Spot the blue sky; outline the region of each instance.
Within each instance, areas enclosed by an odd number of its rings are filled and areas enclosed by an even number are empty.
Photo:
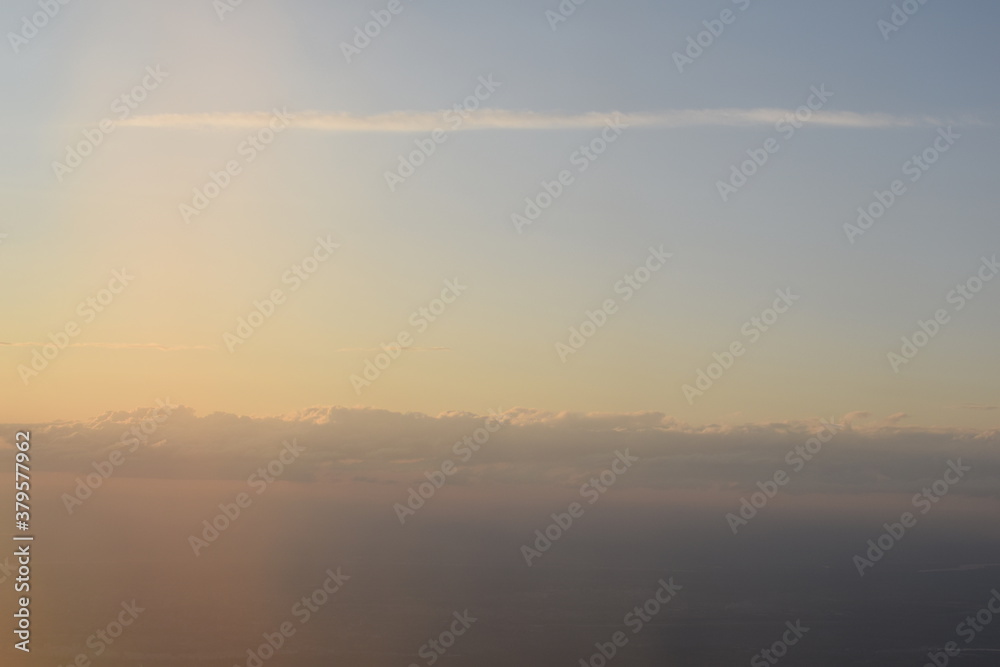
[[[220,20],[210,0],[163,4],[97,0],[67,4],[21,51],[0,58],[0,75],[11,93],[2,113],[7,157],[0,172],[7,210],[2,269],[8,280],[31,286],[3,297],[11,317],[7,342],[36,342],[71,316],[74,304],[123,261],[143,269],[130,301],[84,334],[97,343],[143,342],[221,347],[217,356],[97,358],[98,352],[75,350],[22,401],[70,390],[96,367],[122,383],[138,363],[151,384],[192,390],[189,372],[206,373],[214,393],[186,401],[194,406],[258,413],[316,404],[363,403],[396,409],[483,409],[494,404],[582,410],[661,410],[694,421],[800,418],[854,410],[908,414],[926,423],[995,424],[995,411],[956,409],[963,404],[996,405],[997,286],[989,287],[898,375],[885,356],[1000,246],[994,214],[997,143],[996,27],[1000,9],[992,2],[927,3],[886,41],[876,23],[892,13],[892,2],[749,2],[605,2],[589,0],[553,32],[544,14],[558,3],[410,2],[350,64],[340,49],[384,2],[245,2]],[[550,115],[555,127],[457,130],[397,192],[387,191],[384,174],[428,132],[289,130],[192,226],[178,219],[177,205],[231,158],[250,129],[230,121],[247,116],[251,125],[273,109],[366,117],[395,112],[438,112],[459,103],[489,74],[503,84],[483,105],[491,109]],[[579,114],[689,114],[704,120],[720,109],[742,112],[740,123],[695,120],[682,127],[631,126],[534,225],[518,234],[510,220],[600,127],[564,128]],[[348,380],[365,359],[338,349],[374,348],[406,326],[406,316],[457,275],[471,283],[469,297],[418,345],[450,347],[443,355],[415,353],[364,396],[356,397]],[[221,334],[323,233],[334,233],[345,250],[261,336],[232,358],[221,345]],[[135,119],[206,113],[217,119],[211,128],[120,126],[80,169],[59,184],[50,166],[155,64],[170,75],[134,112]],[[702,402],[688,406],[680,390],[770,302],[774,291],[789,286],[803,301]],[[673,251],[673,263],[565,365],[552,347],[642,261],[650,244]],[[774,123],[745,120],[755,109],[795,110],[821,84],[835,94],[822,110],[828,120],[804,125],[728,202],[719,198],[717,182],[775,133]],[[948,125],[962,138],[854,245],[842,228]],[[681,74],[672,55],[728,8],[736,20]],[[260,389],[252,400],[219,377],[242,385],[259,367],[292,390]],[[18,0],[0,9],[0,26],[12,31],[38,6]],[[80,412],[128,399],[116,390],[100,389]],[[14,348],[3,360],[13,378],[28,353]]]

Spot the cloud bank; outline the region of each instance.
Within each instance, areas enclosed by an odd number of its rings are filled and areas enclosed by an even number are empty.
[[[306,448],[302,461],[287,479],[311,484],[411,484],[452,458],[459,468],[450,483],[457,485],[508,484],[573,488],[604,468],[617,451],[628,450],[642,461],[622,484],[623,488],[737,493],[754,489],[757,482],[771,478],[776,470],[792,470],[788,459],[812,437],[828,428],[819,420],[725,426],[691,426],[656,411],[622,414],[550,412],[519,408],[502,411],[502,425],[470,460],[460,461],[454,445],[482,428],[489,416],[456,411],[435,416],[364,408],[318,407],[279,417],[251,417],[220,413],[198,416],[189,408],[177,407],[147,440],[158,447],[143,446],[130,456],[120,475],[141,478],[238,480],[275,455],[285,441],[295,440]],[[914,493],[940,476],[948,461],[961,459],[973,472],[954,492],[959,495],[1000,498],[1000,431],[910,428],[891,418],[866,426],[843,418],[832,439],[798,471],[787,493],[809,494]],[[107,413],[87,422],[62,422],[31,426],[35,440],[46,443],[37,463],[46,471],[91,472],[92,462],[123,446],[133,428],[154,412],[152,408]]]

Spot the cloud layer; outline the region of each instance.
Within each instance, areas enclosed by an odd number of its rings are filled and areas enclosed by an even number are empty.
[[[830,431],[820,420],[727,426],[692,426],[655,411],[626,414],[556,413],[520,408],[502,411],[502,425],[467,462],[456,456],[455,444],[483,429],[489,416],[458,412],[434,416],[363,408],[319,407],[280,417],[258,418],[219,413],[198,417],[191,408],[179,407],[145,439],[150,443],[131,454],[121,473],[124,477],[240,480],[279,452],[283,442],[294,439],[306,448],[302,463],[286,479],[321,484],[358,483],[410,485],[451,458],[459,467],[451,482],[456,485],[497,484],[533,484],[571,489],[604,469],[618,451],[628,450],[642,461],[622,484],[624,488],[735,493],[754,489],[758,481],[770,479],[777,470],[793,471],[788,459],[818,433]],[[841,420],[843,428],[795,474],[788,493],[847,494],[872,493],[914,493],[940,477],[949,460],[960,459],[974,471],[954,492],[960,495],[1000,497],[1000,431],[906,428],[891,418],[866,427],[854,417]],[[37,462],[45,471],[90,472],[92,463],[124,445],[134,427],[153,414],[152,408],[107,413],[88,422],[62,422],[31,427],[35,438],[46,443]]]

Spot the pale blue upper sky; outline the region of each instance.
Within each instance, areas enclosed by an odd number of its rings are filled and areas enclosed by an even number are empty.
[[[35,341],[72,314],[74,280],[91,285],[126,256],[149,270],[144,304],[122,318],[148,322],[148,330],[127,329],[129,341],[144,335],[159,342],[218,346],[221,333],[322,231],[335,233],[346,249],[336,269],[316,279],[329,287],[355,282],[370,308],[345,295],[338,308],[325,309],[321,288],[287,318],[303,349],[291,349],[281,336],[257,350],[277,367],[313,366],[312,336],[335,349],[373,346],[392,337],[443,280],[460,274],[472,287],[462,313],[417,344],[454,348],[421,371],[457,382],[467,373],[480,374],[462,400],[413,401],[414,409],[478,408],[497,402],[566,409],[657,409],[705,422],[738,413],[777,419],[856,409],[909,413],[931,422],[996,423],[988,411],[955,414],[954,405],[996,405],[1000,280],[960,314],[916,362],[894,375],[885,354],[939,307],[950,289],[1000,248],[995,212],[1000,6],[990,1],[929,2],[886,41],[876,24],[892,13],[892,2],[793,0],[693,2],[589,0],[553,32],[544,14],[558,2],[414,0],[349,64],[339,46],[385,2],[246,0],[220,22],[210,0],[73,0],[15,55],[6,42],[0,68],[5,97],[0,185],[4,195],[0,273],[9,284],[31,285],[0,300],[11,322],[1,339]],[[494,129],[456,132],[398,192],[388,193],[383,174],[426,133],[290,131],[192,227],[179,222],[176,205],[230,158],[247,131],[122,127],[64,183],[56,183],[50,163],[105,115],[111,101],[138,83],[146,66],[159,64],[170,76],[135,115],[288,111],[368,115],[448,109],[473,92],[481,75],[503,82],[486,107],[557,115],[799,107],[821,83],[835,94],[823,111],[888,115],[889,123],[863,127],[815,124],[800,129],[742,190],[724,204],[715,187],[735,163],[776,133],[772,123],[630,128],[537,223],[518,235],[509,219],[598,129]],[[745,370],[695,407],[687,406],[678,388],[737,337],[742,322],[768,304],[774,290],[788,285],[804,297],[793,318],[745,360]],[[561,365],[552,346],[644,258],[649,244],[666,245],[675,262],[570,363]],[[903,162],[933,143],[939,122],[952,125],[962,138],[875,226],[852,246],[841,228],[900,174]],[[291,403],[344,403],[355,399],[346,378],[360,362],[329,352],[333,391],[298,395]],[[726,8],[737,18],[682,74],[672,56]],[[380,385],[361,401],[403,408],[419,386],[417,373],[412,384]],[[23,16],[38,10],[34,2],[11,0],[0,9],[0,29],[18,30]],[[156,331],[180,317],[191,326],[165,342]],[[92,332],[93,340],[123,338],[111,328]],[[504,359],[504,380],[491,380],[498,359]],[[14,369],[24,358],[10,354],[2,366]],[[38,303],[51,304],[51,317],[41,317]]]

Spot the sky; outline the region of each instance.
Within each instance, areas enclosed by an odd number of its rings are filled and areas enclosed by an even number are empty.
[[[604,664],[600,650],[637,604],[658,614],[626,637],[617,665],[774,664],[763,657],[795,623],[811,627],[787,665],[925,665],[996,592],[1000,474],[996,332],[1000,323],[1000,234],[995,219],[1000,5],[984,0],[477,1],[473,0],[8,0],[0,9],[1,158],[0,163],[0,458],[29,466],[29,490],[0,477],[0,495],[29,494],[28,526],[9,525],[9,536],[32,536],[30,603],[20,601],[11,552],[0,553],[0,607],[32,609],[34,656],[0,646],[3,664],[391,666]],[[1000,622],[962,644],[962,665],[988,665],[1000,648]],[[479,619],[438,658],[427,647],[466,615]],[[106,645],[92,639],[125,613],[139,619]],[[255,654],[287,621],[293,629],[271,659]],[[303,618],[302,600],[324,601]]]
[[[234,7],[198,0],[159,4],[104,0],[68,3],[29,39],[8,41],[0,78],[12,93],[4,107],[2,273],[7,284],[0,352],[2,415],[9,420],[83,419],[168,398],[203,412],[274,416],[314,406],[359,406],[430,413],[523,407],[550,411],[659,412],[692,424],[763,422],[865,412],[919,426],[996,427],[996,282],[968,299],[953,296],[1000,247],[993,214],[998,92],[990,82],[1000,49],[989,35],[1000,10],[990,2],[927,3],[895,31],[890,2],[587,2],[559,21],[557,3],[402,2],[391,15],[384,3],[246,2]],[[248,339],[231,346],[226,336],[277,288],[286,299]],[[883,216],[854,236],[846,228],[898,179],[903,188]],[[744,325],[771,307],[780,289],[798,298],[767,330],[748,337]],[[942,308],[947,320],[911,360],[890,358]],[[610,298],[616,310],[579,349],[560,347]],[[640,289],[628,291],[618,282],[644,265],[652,247],[669,256]],[[196,194],[231,164],[238,170],[204,209],[193,213]],[[439,298],[449,280],[466,288],[432,320],[410,316]],[[321,237],[330,249],[308,280],[288,279],[286,272],[313,254]],[[15,33],[38,6],[20,1],[5,4],[0,24]],[[33,355],[73,322],[81,329],[46,365]],[[114,283],[115,270],[132,277],[100,312],[79,306]],[[413,340],[384,370],[363,372],[400,333]],[[717,379],[697,381],[735,342],[746,348]],[[407,178],[385,177],[428,141],[433,150]],[[557,186],[561,172],[569,181],[532,222],[525,202]],[[362,49],[350,47],[373,13],[392,17]],[[75,168],[58,167],[89,133],[101,141]],[[738,188],[720,188],[748,158],[767,157]],[[284,127],[258,150],[245,142],[273,122]],[[927,150],[936,160],[924,170],[905,163]],[[602,154],[579,152],[594,141]]]

